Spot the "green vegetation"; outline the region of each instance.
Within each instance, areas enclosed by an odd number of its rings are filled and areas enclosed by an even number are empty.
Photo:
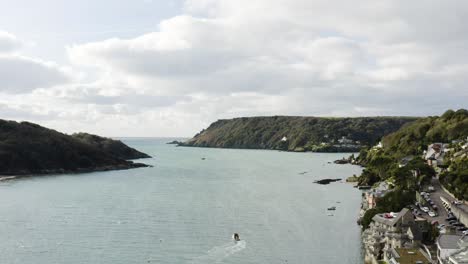
[[[126,169],[145,166],[146,165],[129,161],[116,157],[113,152],[109,152],[101,147],[95,145],[91,142],[85,142],[81,139],[57,132],[57,131],[45,128],[33,123],[8,121],[0,120],[0,175],[19,175],[38,174],[93,171],[99,170]]]
[[[451,152],[459,155],[455,157],[452,155],[448,157],[448,170],[442,173],[440,177],[440,180],[444,187],[461,200],[468,200],[468,149],[459,150]]]
[[[468,110],[461,109],[457,111],[448,110],[440,117],[427,117],[408,124],[397,131],[387,136],[382,139],[383,145],[386,151],[393,154],[397,158],[401,158],[408,155],[421,155],[424,150],[426,150],[428,145],[435,142],[440,142],[447,143],[456,140],[466,138],[468,135]]]
[[[117,158],[128,160],[135,159],[146,158],[150,158],[150,156],[144,153],[140,152],[133,148],[129,147],[119,140],[116,140],[86,133],[76,133],[72,135],[72,136],[86,143],[97,147],[101,150],[108,153]]]
[[[419,186],[430,182],[431,177],[435,175],[435,170],[431,167],[422,159],[414,156],[408,163],[402,166],[394,159],[389,155],[384,152],[379,152],[376,154],[371,156],[372,158],[366,162],[366,166],[358,180],[359,185],[366,185],[371,186],[381,181],[386,181],[396,186],[409,190],[416,190]]]
[[[411,189],[428,181],[435,171],[420,158],[429,144],[436,142],[449,142],[466,138],[468,134],[468,110],[461,109],[457,111],[449,110],[440,117],[429,117],[420,119],[405,125],[397,131],[382,138],[383,148],[370,148],[362,150],[356,162],[366,167],[360,177],[359,182],[360,185],[372,185],[377,182],[384,180],[391,181],[395,186]],[[449,182],[455,184],[455,178],[458,179],[456,186],[460,189],[460,182],[468,182],[463,177],[465,169],[462,165],[456,165],[462,161],[453,163],[452,173],[447,173],[443,182],[449,188],[455,188],[450,186]],[[413,171],[418,171],[419,176],[413,177]],[[400,168],[399,164],[406,165]],[[457,190],[460,194],[463,190]]]
[[[464,149],[468,133],[468,111],[462,109],[457,111],[449,110],[440,117],[431,117],[420,119],[405,125],[397,131],[382,138],[383,147],[377,147],[362,149],[356,163],[366,166],[359,178],[359,185],[367,185],[371,186],[382,181],[389,183],[394,189],[378,201],[376,208],[368,210],[361,219],[361,224],[365,230],[372,221],[373,216],[379,213],[400,211],[405,206],[413,203],[415,199],[415,194],[419,187],[429,183],[431,179],[436,173],[435,169],[429,165],[421,158],[424,150],[431,144],[437,142],[446,143],[454,141],[459,143],[451,143],[451,149],[445,158],[448,169],[440,175],[440,180],[445,187],[460,199],[468,200],[468,149]],[[437,237],[437,232],[432,230],[431,237]]]
[[[415,192],[413,191],[400,189],[396,189],[388,193],[378,201],[377,207],[372,209],[367,210],[363,217],[361,219],[361,224],[363,229],[367,229],[370,223],[371,223],[372,219],[376,214],[388,212],[398,212],[402,210],[406,205],[411,204],[415,201]]]
[[[354,182],[358,182],[359,178],[358,176],[354,175],[349,177],[346,179],[346,182],[352,182],[350,183]]]
[[[249,117],[224,120],[218,120],[186,142],[180,145],[188,146],[230,148],[265,149],[273,149],[295,151],[338,152],[350,152],[359,151],[362,146],[374,145],[382,136],[395,131],[408,122],[416,120],[416,118],[400,117],[376,117],[342,118],[297,117],[289,116],[275,116],[271,117]],[[339,143],[343,136],[349,141]]]

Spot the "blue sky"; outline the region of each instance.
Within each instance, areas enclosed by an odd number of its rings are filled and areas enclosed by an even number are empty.
[[[345,0],[205,0],[78,1],[56,0],[34,1],[0,1],[0,118],[31,121],[68,133],[81,131],[110,136],[191,136],[218,119],[245,116],[274,115],[345,116],[405,115],[410,116],[438,115],[449,109],[468,108],[468,94],[468,2],[455,0],[406,1],[402,0],[361,0],[352,2]]]

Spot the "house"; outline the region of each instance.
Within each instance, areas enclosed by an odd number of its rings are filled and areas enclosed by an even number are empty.
[[[458,253],[462,249],[468,247],[468,237],[463,237],[459,235],[453,235],[443,234],[439,236],[436,244],[437,246],[437,258],[440,264],[444,264],[449,263],[449,257]]]
[[[340,139],[338,139],[338,143],[343,144],[353,144],[354,142],[353,140],[349,139],[348,139],[344,136]]]
[[[385,182],[381,182],[377,187],[372,189],[364,194],[364,196],[366,203],[363,209],[367,210],[368,209],[372,209],[376,207],[378,200],[382,197],[389,191],[389,187],[387,183]]]
[[[390,250],[390,256],[391,256],[388,262],[388,263],[393,264],[430,264],[432,263],[430,259],[420,250],[416,248],[396,248],[398,249],[394,249]]]
[[[447,153],[448,144],[442,143],[434,143],[430,145],[429,145],[427,150],[423,152],[425,153],[424,154],[423,158],[427,161],[428,165],[433,166],[443,165],[443,161],[446,151]]]
[[[379,143],[371,148],[374,150],[382,149],[383,147],[383,146],[382,142],[379,142]]]
[[[281,140],[282,142],[286,142],[288,139],[285,135]]]
[[[409,209],[405,208],[398,213],[390,213],[378,214],[373,217],[370,226],[362,233],[365,253],[365,262],[374,264],[381,260],[389,262],[392,257],[391,249],[404,248],[418,248],[422,239],[422,230],[419,229],[419,224],[417,224],[412,213]]]

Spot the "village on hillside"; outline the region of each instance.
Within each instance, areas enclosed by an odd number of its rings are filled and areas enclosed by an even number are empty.
[[[372,218],[370,224],[363,230],[362,239],[366,263],[379,264],[379,263],[396,264],[416,263],[464,264],[468,263],[468,202],[457,198],[441,184],[441,175],[451,169],[446,164],[448,160],[458,158],[465,160],[468,154],[468,138],[461,140],[455,140],[449,143],[436,143],[430,144],[421,156],[427,164],[434,168],[435,174],[427,184],[421,185],[415,194],[416,202],[408,205],[399,212],[388,212],[375,214]],[[368,210],[376,208],[384,196],[392,191],[390,183],[383,181],[364,192],[361,206],[360,221]],[[406,157],[400,160],[399,166],[404,167],[414,157]],[[414,177],[419,177],[419,170],[412,171]],[[381,142],[372,149],[382,148]]]

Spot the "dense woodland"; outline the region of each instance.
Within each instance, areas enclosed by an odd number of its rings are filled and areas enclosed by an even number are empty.
[[[446,169],[440,176],[440,180],[444,187],[460,199],[468,201],[468,148],[461,149],[461,144],[455,144],[451,147],[455,150],[448,154]]]
[[[119,140],[116,140],[86,133],[76,133],[72,135],[73,137],[79,139],[84,142],[91,145],[96,147],[105,152],[108,153],[117,158],[128,160],[144,158],[150,158],[150,156],[137,150],[133,148],[129,147]]]
[[[249,117],[224,120],[218,120],[186,142],[181,145],[187,146],[255,149],[273,149],[293,151],[343,152],[348,151],[358,151],[362,146],[375,144],[383,136],[397,130],[406,123],[416,120],[416,118],[402,117],[375,117],[341,118],[304,117],[284,116],[273,116],[271,117]],[[337,141],[343,137],[352,140],[354,146],[340,145]],[[288,141],[281,141],[285,136]]]
[[[404,126],[396,132],[384,137],[382,141],[386,152],[393,153],[397,157],[403,157],[407,155],[419,155],[426,149],[429,144],[436,142],[449,143],[453,140],[464,139],[468,136],[468,110],[461,109],[457,111],[449,110],[439,117],[429,117],[420,119],[415,122],[410,123]]]
[[[115,148],[111,153],[102,147],[91,142],[86,142],[82,139],[78,137],[74,137],[31,123],[0,120],[0,175],[22,175],[90,171],[99,170],[122,169],[145,166],[144,164],[136,163],[117,157]]]

